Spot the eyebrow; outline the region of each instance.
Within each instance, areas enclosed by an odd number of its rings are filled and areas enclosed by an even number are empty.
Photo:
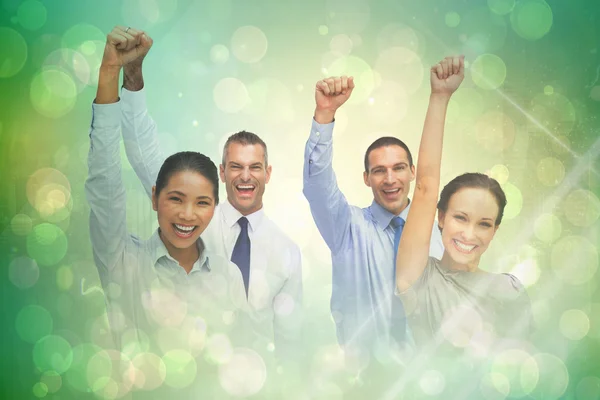
[[[455,210],[456,213],[458,213],[462,214],[466,216],[468,216],[468,214],[464,212],[459,210]],[[481,220],[486,221],[493,221],[493,219],[491,218],[481,218]]]
[[[183,197],[188,197],[183,193],[181,192],[176,190],[172,190],[167,193],[167,195],[171,194],[175,194],[180,196]],[[208,196],[198,196],[197,199],[207,199],[212,200],[212,197]]]
[[[239,166],[241,167],[242,165],[238,163],[233,161],[229,161],[228,165],[229,164],[231,166]],[[249,165],[251,166],[249,167],[256,166],[263,166],[263,163],[258,161]]]
[[[395,164],[394,163],[393,167],[400,166],[408,166],[408,163],[406,162],[400,162]],[[378,168],[386,168],[385,166],[381,165],[377,165],[369,169],[372,171]]]

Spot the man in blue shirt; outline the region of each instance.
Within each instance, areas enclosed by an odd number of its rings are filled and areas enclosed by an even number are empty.
[[[304,165],[304,193],[309,203],[314,220],[332,255],[332,287],[331,310],[336,326],[338,341],[344,350],[347,362],[360,370],[375,361],[385,364],[393,358],[401,358],[409,340],[401,304],[394,296],[395,253],[400,234],[410,206],[409,193],[411,183],[415,178],[415,168],[411,154],[407,146],[396,137],[381,137],[369,146],[364,157],[365,170],[363,176],[365,185],[371,188],[374,199],[370,206],[363,208],[350,205],[338,186],[332,165],[333,151],[333,133],[335,113],[349,98],[354,87],[353,77],[343,77],[327,78],[317,82],[315,94],[316,107],[310,135],[305,148]],[[443,253],[440,232],[433,224],[430,255],[439,259]]]

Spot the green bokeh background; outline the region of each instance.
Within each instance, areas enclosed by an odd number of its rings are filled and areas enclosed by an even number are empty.
[[[325,358],[337,345],[329,308],[331,288],[330,259],[301,194],[302,158],[314,105],[313,83],[332,74],[354,74],[359,85],[353,98],[337,115],[334,164],[341,188],[353,204],[368,205],[372,196],[361,180],[361,157],[369,142],[386,133],[400,136],[416,154],[428,95],[428,67],[447,54],[465,53],[468,63],[465,82],[452,101],[448,117],[442,177],[445,182],[465,171],[489,172],[503,184],[509,200],[505,221],[481,263],[486,270],[516,273],[528,287],[538,327],[530,354],[541,372],[538,383],[527,390],[534,399],[600,399],[600,300],[598,264],[600,216],[600,5],[597,1],[489,0],[441,1],[341,0],[274,1],[208,0],[110,0],[95,3],[76,1],[0,0],[0,263],[2,340],[0,344],[0,398],[82,398],[85,385],[79,373],[98,350],[97,325],[106,309],[93,262],[87,227],[88,209],[83,190],[94,84],[106,34],[116,24],[144,29],[155,39],[145,66],[148,105],[167,151],[201,150],[217,161],[226,136],[243,128],[258,133],[267,142],[274,173],[265,195],[266,212],[297,241],[303,251],[307,344],[312,374],[318,374]],[[157,225],[150,204],[126,161],[123,171],[128,192],[128,226],[132,232],[147,238]],[[495,371],[482,386],[502,387],[504,360],[499,358]],[[320,398],[335,398],[338,391],[331,389]]]

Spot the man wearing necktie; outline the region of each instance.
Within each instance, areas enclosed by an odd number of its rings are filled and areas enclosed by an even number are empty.
[[[332,288],[331,309],[336,325],[338,342],[344,349],[348,365],[356,365],[357,373],[373,365],[387,365],[394,360],[401,359],[410,339],[401,302],[394,296],[395,254],[410,205],[408,197],[411,183],[415,177],[415,168],[410,150],[402,140],[392,136],[380,137],[369,146],[364,157],[363,183],[372,189],[373,200],[370,206],[363,208],[351,205],[338,186],[333,166],[333,130],[336,111],[349,99],[355,86],[353,77],[341,76],[318,81],[315,90],[316,107],[310,135],[305,148],[304,181],[303,191],[309,203],[315,223],[331,252],[332,260]],[[440,233],[435,223],[432,227],[430,255],[439,258],[443,253]],[[347,141],[337,150],[346,152],[355,151]],[[419,132],[402,132],[403,136],[418,136]],[[371,107],[377,108],[377,99]]]

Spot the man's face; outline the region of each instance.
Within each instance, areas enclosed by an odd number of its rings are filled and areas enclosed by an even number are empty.
[[[374,149],[369,153],[368,160],[369,168],[368,172],[364,172],[364,181],[367,186],[371,187],[375,202],[394,215],[398,215],[408,204],[407,197],[410,190],[410,184],[415,178],[415,168],[410,166],[408,156],[406,152],[401,146],[395,145],[391,145]]]
[[[264,149],[261,144],[247,145],[234,142],[227,147],[224,163],[220,165],[220,176],[226,187],[228,201],[239,211],[244,215],[248,215],[258,210],[262,207],[262,200],[266,185],[269,181],[271,172],[271,166],[265,166],[265,158]]]

